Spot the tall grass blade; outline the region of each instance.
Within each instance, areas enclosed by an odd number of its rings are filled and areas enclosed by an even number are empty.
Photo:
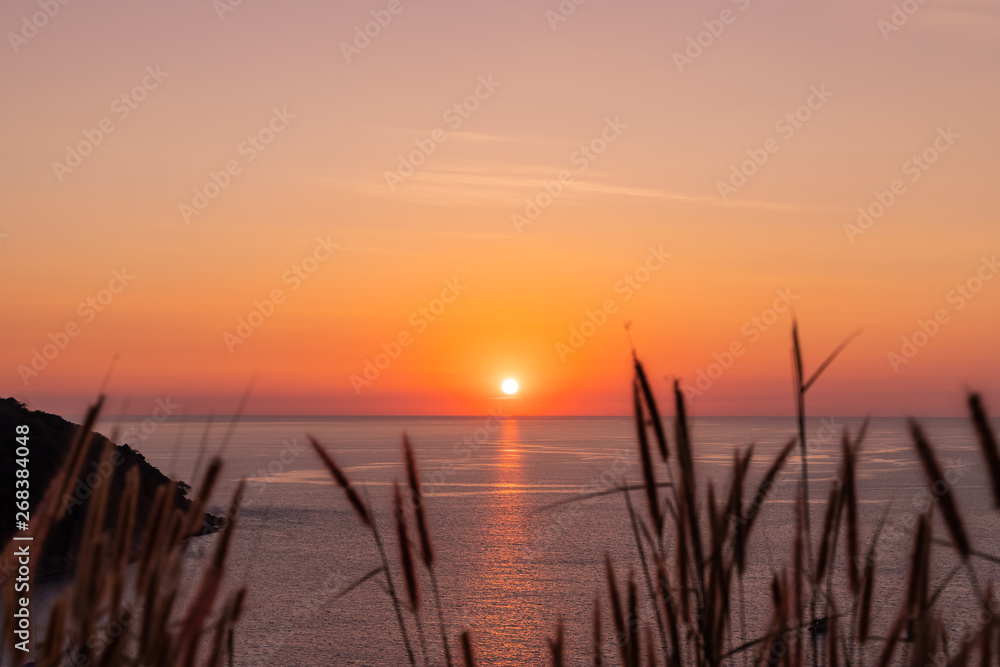
[[[825,575],[831,549],[831,542],[835,533],[840,528],[837,524],[842,495],[839,480],[835,480],[831,485],[827,502],[824,522],[817,559],[814,581],[818,582],[822,580]]]
[[[549,647],[552,659],[552,667],[564,667],[564,638],[563,623],[561,618],[558,618],[555,636],[548,639]]]
[[[860,574],[858,566],[858,553],[859,549],[858,532],[857,496],[855,462],[856,450],[852,445],[845,429],[842,440],[842,482],[843,506],[846,513],[846,540],[845,544],[849,587],[852,594],[857,596],[860,585]]]
[[[830,604],[830,611],[828,623],[827,664],[833,667],[837,667],[840,665],[839,652],[839,643],[840,639],[838,625],[839,615],[835,604],[831,599]]]
[[[750,537],[753,525],[778,473],[784,465],[794,446],[797,438],[792,438],[782,449],[760,482],[757,491],[743,520],[745,526],[744,535],[744,550]],[[745,570],[745,558],[737,562],[738,571],[742,574]]]
[[[875,567],[875,562],[872,560],[866,564],[862,578],[861,593],[861,599],[858,618],[858,630],[857,635],[859,644],[865,644],[869,636],[871,627],[871,613],[874,587]]]
[[[461,636],[461,642],[465,667],[476,667],[476,660],[475,660],[473,647],[469,631],[464,631]]]
[[[646,485],[644,484],[627,485],[617,486],[611,489],[572,496],[570,498],[550,503],[540,507],[533,512],[541,512],[569,504],[581,502],[619,493],[625,493],[630,491],[645,490]],[[657,482],[656,487],[661,488],[671,487],[674,485],[669,482]]]
[[[69,492],[76,483],[82,464],[88,452],[93,433],[94,426],[103,406],[104,396],[100,395],[94,405],[89,408],[84,420],[76,432],[73,440],[68,451],[68,466],[64,467],[57,479],[61,484],[57,496],[60,500],[69,498]],[[64,502],[59,502],[52,517],[52,521],[59,521],[64,515],[70,503]]]
[[[415,453],[407,435],[404,432],[403,441],[404,457],[408,483],[415,512],[423,562],[428,568],[432,567],[434,560],[434,551],[427,524],[421,486],[419,482]]]
[[[928,593],[929,577],[929,560],[931,537],[931,522],[928,514],[921,514],[915,535],[907,590],[906,607],[911,619],[921,616],[926,606]]]
[[[796,409],[796,413],[799,436],[801,467],[800,485],[805,504],[807,510],[804,516],[807,540],[806,539],[807,552],[810,569],[812,568],[811,547],[811,521],[809,507],[810,497],[808,483],[809,479],[808,470],[808,458],[805,423],[805,404],[804,400],[805,392],[801,347],[799,337],[797,320],[793,319],[792,333],[793,345],[793,361]]]
[[[308,436],[310,443],[331,475],[339,486],[344,490],[348,500],[355,510],[362,522],[367,526],[371,526],[371,517],[368,509],[341,469],[317,440],[313,436]]]
[[[634,667],[631,663],[631,653],[628,646],[629,635],[626,625],[625,613],[622,603],[610,555],[606,553],[605,558],[606,576],[608,587],[609,598],[616,635],[615,642],[618,647],[622,665],[626,667]]]
[[[693,564],[697,582],[703,589],[704,574],[702,569],[705,561],[698,517],[697,504],[696,478],[694,468],[692,449],[684,396],[679,387],[679,382],[674,380],[674,390],[676,415],[675,419],[676,441],[681,472],[681,490],[679,501],[687,514],[687,525],[689,544],[694,559]]]
[[[196,534],[202,528],[204,520],[204,510],[215,486],[222,468],[222,460],[218,457],[213,457],[205,474],[198,492],[190,506],[189,519],[185,532],[187,535]]]
[[[643,394],[650,417],[659,450],[663,461],[667,462],[669,458],[669,450],[667,438],[663,427],[662,420],[659,413],[657,404],[641,362],[633,354],[635,371]]]
[[[399,546],[400,558],[409,604],[412,611],[416,612],[419,608],[420,596],[417,576],[408,533],[408,526],[404,509],[403,501],[398,482],[393,483],[393,503],[395,524]]]
[[[628,649],[630,657],[629,664],[635,667],[639,667],[640,661],[639,622],[637,591],[633,572],[630,568],[627,583],[628,601],[626,621],[627,625],[628,641]]]
[[[645,420],[637,383],[633,383],[633,404],[636,422],[640,457],[646,496],[650,520],[658,537],[662,532],[663,525],[660,513],[659,501],[657,495],[655,474],[648,440],[646,435]]]
[[[647,667],[657,667],[656,654],[654,646],[652,628],[647,623],[646,627],[645,638],[645,642],[647,661]]]
[[[1000,508],[1000,449],[988,417],[979,394],[974,393],[969,395],[968,402],[973,422],[991,481],[995,507]]]
[[[835,359],[848,345],[851,342],[861,334],[863,330],[859,329],[850,334],[836,347],[820,365],[814,373],[802,385],[802,391],[805,392],[817,381],[820,376]]]
[[[602,667],[603,657],[602,652],[601,625],[602,621],[601,617],[600,598],[595,596],[593,611],[592,645],[593,659],[593,663],[594,667]]]
[[[909,423],[912,439],[925,472],[929,486],[935,494],[944,519],[956,547],[963,559],[967,561],[970,555],[971,548],[964,525],[955,502],[952,492],[934,454],[933,449],[919,425],[911,419]],[[946,485],[944,493],[936,493],[938,485]]]

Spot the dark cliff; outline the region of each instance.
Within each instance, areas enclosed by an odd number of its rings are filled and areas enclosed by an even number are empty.
[[[59,501],[68,505],[66,515],[52,527],[37,574],[43,576],[59,575],[70,570],[75,560],[89,507],[89,499],[96,484],[110,480],[108,511],[105,520],[105,526],[113,531],[117,515],[118,501],[124,489],[127,471],[134,466],[139,473],[139,490],[135,521],[135,544],[139,544],[145,532],[149,514],[158,486],[170,482],[169,478],[148,462],[142,454],[127,445],[112,445],[110,464],[100,468],[101,451],[110,440],[95,432],[75,483],[68,494]],[[15,533],[15,472],[21,467],[17,463],[16,451],[18,446],[16,426],[29,426],[29,502],[33,512],[65,460],[78,426],[56,415],[31,410],[13,398],[0,399],[0,477],[0,545],[6,544]],[[192,502],[186,496],[188,485],[179,483],[173,506],[186,511]],[[220,523],[219,518],[206,514],[202,534],[213,532]]]

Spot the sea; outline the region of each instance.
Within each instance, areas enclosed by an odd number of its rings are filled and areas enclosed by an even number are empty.
[[[405,600],[392,507],[393,484],[406,482],[401,443],[405,432],[415,449],[423,489],[444,627],[455,664],[460,664],[459,636],[468,630],[479,665],[548,665],[548,640],[562,623],[567,665],[591,665],[595,601],[601,606],[605,664],[616,664],[604,561],[610,555],[622,591],[632,571],[640,593],[642,624],[653,620],[627,503],[646,521],[644,492],[620,493],[619,486],[642,483],[633,418],[507,418],[483,417],[244,417],[226,439],[228,424],[195,418],[165,421],[132,443],[154,466],[196,487],[207,456],[221,454],[225,468],[208,510],[222,514],[239,480],[247,482],[225,575],[225,590],[248,589],[245,611],[235,631],[235,664],[290,667],[324,665],[409,665],[394,607],[381,574],[354,585],[381,564],[377,544],[307,442],[310,435],[320,442],[343,469],[373,513],[382,538],[417,664],[444,665],[441,622],[427,568],[419,567],[419,628]],[[905,595],[916,516],[935,505],[902,418],[872,419],[860,450],[858,473],[861,549],[873,548],[877,561],[872,636],[884,637]],[[801,480],[797,448],[761,505],[748,545],[748,568],[733,602],[730,649],[763,636],[771,617],[773,576],[792,565],[794,504]],[[695,418],[690,426],[702,514],[710,485],[721,502],[727,495],[734,453],[755,446],[744,497],[749,503],[764,472],[797,429],[793,418]],[[949,489],[955,494],[975,549],[1000,556],[1000,521],[971,423],[961,419],[926,419],[921,422],[936,449]],[[957,643],[964,627],[980,622],[976,595],[1000,566],[976,557],[965,567],[949,546],[935,545],[932,554],[933,587],[944,585],[935,605]],[[807,421],[811,530],[815,555],[831,483],[838,473],[843,429],[856,436],[862,419],[816,417]],[[847,587],[842,533],[832,573],[844,647],[856,660],[877,655],[879,640],[860,646],[850,639],[854,619]],[[185,564],[192,583],[210,560],[218,535],[192,539]],[[667,469],[655,452],[657,479],[669,482]],[[731,657],[732,664],[747,664],[756,647]],[[948,533],[935,512],[935,536],[948,541]],[[103,426],[128,430],[134,423],[110,419]],[[674,463],[672,420],[664,419]],[[664,539],[669,545],[676,538],[669,520]]]

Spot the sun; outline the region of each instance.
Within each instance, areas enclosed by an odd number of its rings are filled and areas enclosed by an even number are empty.
[[[504,393],[510,395],[516,394],[519,389],[519,383],[514,378],[509,378],[502,381],[501,388]]]

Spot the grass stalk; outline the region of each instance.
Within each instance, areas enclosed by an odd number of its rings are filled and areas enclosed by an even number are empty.
[[[666,632],[657,600],[656,593],[649,570],[648,561],[639,531],[638,520],[628,492],[623,494],[626,504],[637,552],[639,556],[641,569],[647,588],[648,599],[651,601],[660,635],[662,648],[666,657],[667,653]]]

